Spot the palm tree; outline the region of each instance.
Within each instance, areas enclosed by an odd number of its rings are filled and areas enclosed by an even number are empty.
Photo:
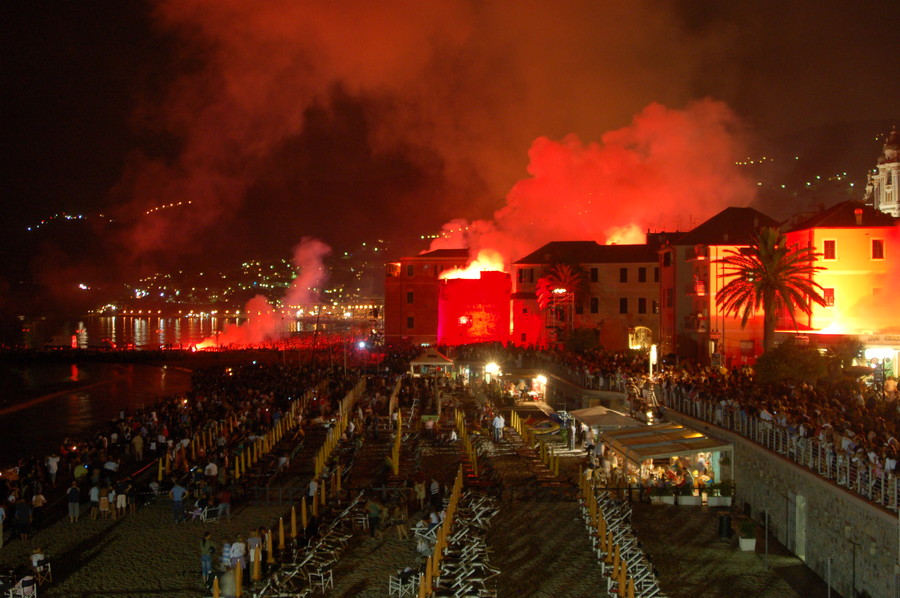
[[[567,330],[571,327],[574,314],[574,306],[582,304],[588,293],[588,286],[586,273],[580,266],[562,263],[558,263],[551,266],[544,275],[537,281],[536,292],[539,306],[542,310],[551,309],[565,320]]]
[[[825,306],[825,300],[819,291],[823,288],[812,279],[812,275],[823,268],[814,265],[817,255],[812,247],[800,247],[796,245],[787,245],[785,235],[774,227],[764,227],[756,234],[750,247],[725,251],[725,256],[716,262],[723,264],[725,269],[720,278],[734,277],[718,291],[716,303],[727,315],[741,316],[743,328],[752,315],[762,309],[764,317],[764,330],[763,343],[764,351],[768,351],[773,345],[776,320],[779,312],[786,310],[796,325],[795,308],[810,316],[812,309],[811,301]]]

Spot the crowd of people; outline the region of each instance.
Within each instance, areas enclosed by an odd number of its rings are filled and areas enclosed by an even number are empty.
[[[234,489],[230,475],[234,458],[288,413],[291,403],[310,389],[317,389],[300,418],[326,417],[337,410],[339,401],[355,381],[353,377],[333,376],[317,368],[262,364],[248,364],[229,368],[216,367],[195,371],[191,392],[181,396],[166,397],[150,407],[133,411],[122,409],[114,420],[108,422],[88,440],[64,439],[56,451],[43,457],[23,456],[0,476],[0,531],[11,530],[8,538],[26,541],[34,528],[46,524],[47,494],[68,505],[68,520],[73,523],[82,519],[81,506],[86,503],[89,507],[88,516],[91,520],[126,516],[142,503],[170,490],[160,487],[154,471],[139,478],[131,474],[143,471],[161,458],[167,463],[165,485],[184,482],[197,504],[229,504]],[[237,424],[232,430],[218,424],[214,445],[207,451],[201,446],[192,454],[192,440],[211,430],[213,422],[221,422],[236,417]],[[185,520],[176,513],[175,521]],[[0,547],[5,535],[0,532]]]
[[[535,367],[541,363],[556,373],[590,388],[625,391],[652,387],[663,402],[674,397],[684,397],[713,405],[719,423],[729,417],[756,418],[785,430],[795,445],[800,447],[813,438],[833,453],[835,462],[849,462],[858,467],[870,468],[874,476],[899,473],[897,463],[900,452],[900,398],[895,377],[888,377],[882,390],[854,377],[821,380],[814,384],[787,381],[779,383],[760,384],[750,367],[718,368],[687,362],[674,365],[660,365],[650,381],[647,354],[638,351],[610,352],[600,349],[578,353],[557,349],[542,350],[495,343],[484,343],[444,349],[458,358],[473,361],[498,361],[513,367]]]

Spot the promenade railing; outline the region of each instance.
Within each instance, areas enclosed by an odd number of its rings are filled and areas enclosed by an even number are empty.
[[[866,461],[864,462],[840,447],[816,437],[801,436],[796,429],[749,414],[729,403],[706,401],[691,396],[678,386],[662,390],[657,397],[665,407],[738,434],[849,490],[874,503],[897,512],[900,499],[900,487],[898,476]]]
[[[895,512],[900,511],[900,479],[896,474],[836,446],[832,442],[813,437],[800,436],[796,429],[750,414],[738,407],[740,399],[725,404],[692,397],[677,385],[664,389],[656,387],[657,399],[667,408],[738,434],[851,491],[868,501]],[[631,385],[631,380],[621,372],[606,372],[587,366],[576,366],[559,361],[555,355],[535,353],[516,366],[539,368],[586,389],[625,392]],[[637,381],[639,389],[643,381]]]

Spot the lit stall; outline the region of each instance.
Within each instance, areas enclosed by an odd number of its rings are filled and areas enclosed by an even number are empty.
[[[672,422],[661,425],[633,427],[603,432],[601,439],[620,464],[623,474],[636,480],[641,480],[646,486],[648,480],[658,479],[660,475],[670,476],[676,463],[689,468],[696,484],[704,481],[704,474],[714,483],[733,479],[733,445],[713,438],[695,430]]]

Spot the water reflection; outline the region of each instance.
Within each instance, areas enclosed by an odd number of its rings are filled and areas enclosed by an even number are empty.
[[[33,454],[40,456],[56,449],[66,436],[76,440],[87,439],[106,422],[116,417],[122,409],[133,410],[150,406],[161,397],[184,393],[190,389],[190,372],[177,368],[144,364],[118,364],[86,363],[82,364],[60,364],[32,365],[22,369],[19,373],[23,390],[17,398],[4,402],[0,414],[0,467],[24,455]],[[71,391],[59,390],[60,383],[71,384],[75,373],[83,387]]]

